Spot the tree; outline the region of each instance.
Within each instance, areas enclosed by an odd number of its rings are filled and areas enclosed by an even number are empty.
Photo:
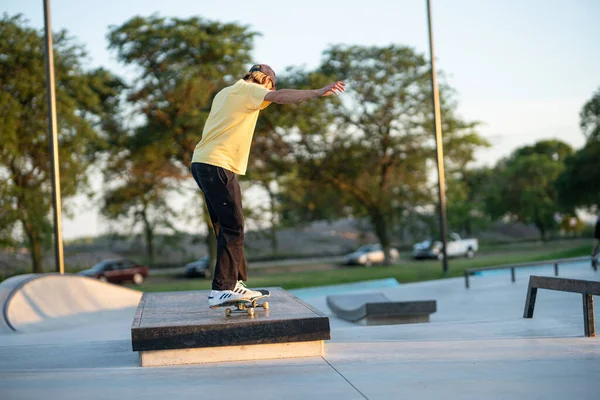
[[[580,126],[583,133],[589,141],[600,140],[600,87],[594,94],[593,96],[583,107],[580,114]]]
[[[155,15],[148,17],[135,17],[117,27],[111,27],[108,35],[109,47],[117,52],[118,58],[122,63],[136,65],[138,73],[127,99],[144,116],[143,129],[137,129],[133,142],[137,150],[150,145],[160,150],[163,158],[175,167],[171,171],[178,169],[189,171],[193,150],[200,139],[204,124],[208,116],[213,97],[222,88],[241,78],[251,60],[250,53],[256,33],[243,26],[232,23],[224,24],[195,17],[186,19],[161,17]],[[216,241],[213,235],[206,235],[213,262],[216,256]],[[208,213],[205,209],[205,222],[209,231],[213,229]]]
[[[592,212],[597,212],[600,208],[600,140],[598,141],[590,141],[582,148],[565,160],[565,169],[556,181],[556,187],[558,194],[558,199],[559,203],[565,211],[573,213],[578,208],[585,208]]]
[[[565,160],[565,170],[557,180],[556,185],[558,192],[558,199],[561,206],[569,212],[574,213],[575,209],[580,207],[585,208],[593,212],[600,210],[600,89],[598,89],[591,99],[584,105],[580,114],[581,119],[580,124],[583,133],[587,139],[586,145]]]
[[[484,227],[489,220],[486,210],[485,201],[488,194],[489,187],[489,183],[493,181],[494,173],[492,169],[484,167],[477,169],[467,169],[458,176],[451,176],[447,182],[447,212],[448,224],[451,229],[463,232],[468,235],[471,235],[476,227]]]
[[[185,178],[181,173],[181,169],[176,169],[161,157],[161,151],[153,146],[147,146],[141,149],[137,149],[132,152],[127,151],[111,154],[105,173],[105,182],[110,188],[104,193],[102,211],[107,218],[114,220],[129,219],[131,228],[141,223],[146,247],[146,259],[149,264],[153,264],[155,252],[154,247],[154,239],[157,229],[161,227],[172,228],[170,220],[175,214],[166,201],[168,192],[177,190],[176,182]]]
[[[245,65],[251,61],[249,54],[256,34],[247,28],[233,23],[223,24],[194,17],[187,19],[154,17],[135,17],[118,27],[111,27],[108,36],[110,49],[116,50],[118,58],[122,63],[137,65],[139,73],[127,99],[137,106],[146,120],[144,134],[139,139],[140,144],[161,144],[182,167],[189,168],[194,147],[198,142],[214,96],[220,89],[240,78],[246,69]]]
[[[323,63],[318,72],[323,76],[347,81],[349,89],[341,101],[315,105],[328,112],[326,125],[316,124],[300,130],[301,134],[297,159],[301,162],[299,169],[307,181],[323,181],[348,197],[347,206],[356,217],[368,217],[387,257],[390,246],[390,230],[405,210],[413,210],[420,205],[430,205],[433,201],[433,187],[428,181],[429,165],[434,156],[434,144],[429,66],[424,56],[407,47],[392,46],[384,47],[334,46],[325,52]],[[476,142],[479,138],[474,129],[475,125],[456,118],[453,112],[454,104],[451,100],[451,92],[447,86],[441,85],[444,138],[450,149],[448,163],[466,164],[477,144],[466,145],[468,136]]]
[[[565,159],[573,153],[572,147],[565,143],[559,140],[543,140],[536,143],[532,146],[525,146],[518,149],[513,153],[515,158],[537,154],[538,155],[542,155],[554,161],[560,162],[564,162]]]
[[[556,227],[555,214],[558,210],[557,200],[558,194],[555,185],[556,180],[564,170],[564,161],[573,151],[568,145],[559,141],[553,140],[551,141],[542,141],[533,146],[528,146],[515,150],[509,158],[499,162],[495,169],[496,178],[492,189],[488,190],[488,209],[493,218],[497,218],[507,215],[521,222],[534,224],[539,231],[542,240],[546,240],[548,232]]]
[[[28,27],[25,20],[20,16],[11,17],[4,15],[0,21],[0,119],[0,132],[2,145],[0,149],[0,194],[0,213],[2,241],[6,243],[14,242],[20,235],[14,232],[22,231],[31,255],[34,272],[43,272],[42,250],[51,240],[52,225],[49,217],[52,204],[50,160],[49,156],[44,48],[43,33]],[[86,172],[96,159],[96,149],[102,133],[113,121],[110,116],[118,105],[118,96],[123,84],[107,71],[100,69],[85,72],[81,65],[86,53],[81,46],[74,44],[65,31],[53,34],[56,90],[61,192],[63,200],[63,211],[69,216],[69,199],[87,184]]]
[[[475,169],[470,169],[469,165],[475,161],[475,153],[477,149],[490,146],[489,142],[476,133],[477,122],[464,122],[456,114],[457,103],[452,99],[453,90],[445,85],[442,90],[444,104],[442,117],[445,172],[446,178],[447,212],[447,218],[450,229],[458,230],[470,235],[473,230],[474,226],[483,226],[486,222],[484,200],[486,182],[491,172],[487,168]]]
[[[280,212],[281,224],[285,226],[295,226],[317,221],[321,221],[325,220],[330,222],[340,218],[348,217],[352,216],[352,210],[348,205],[353,199],[344,192],[341,192],[334,187],[319,179],[310,180],[301,177],[305,174],[301,170],[301,166],[296,166],[292,172],[285,176],[280,185],[280,191],[277,197],[280,207]]]

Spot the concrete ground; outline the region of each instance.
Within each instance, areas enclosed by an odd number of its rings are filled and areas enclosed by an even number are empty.
[[[510,272],[473,277],[468,291],[460,278],[402,285],[379,290],[392,299],[437,300],[438,310],[427,324],[383,326],[359,326],[331,317],[332,341],[326,342],[325,355],[321,358],[210,364],[173,367],[139,368],[137,354],[131,351],[130,329],[135,311],[135,306],[94,312],[86,316],[62,316],[64,324],[42,324],[26,333],[0,331],[0,399],[222,399],[228,397],[262,399],[487,399],[600,399],[600,346],[597,338],[584,338],[581,295],[539,290],[533,319],[522,319],[528,279],[525,271],[517,271],[517,283],[510,283]],[[584,263],[561,268],[561,277],[598,280],[600,276]],[[303,299],[328,314],[324,294],[314,291]],[[70,318],[82,318],[80,325],[69,323]]]

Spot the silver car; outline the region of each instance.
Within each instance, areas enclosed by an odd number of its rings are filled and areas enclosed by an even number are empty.
[[[349,254],[344,257],[344,264],[349,265],[360,265],[369,266],[376,264],[383,263],[385,258],[381,244],[370,244],[362,246],[354,252]],[[399,254],[398,250],[394,248],[390,248],[389,253],[389,258],[392,263],[397,262],[399,258]]]

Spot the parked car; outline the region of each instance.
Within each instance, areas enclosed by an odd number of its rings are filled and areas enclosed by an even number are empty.
[[[104,260],[98,263],[91,268],[86,270],[80,271],[78,275],[86,276],[98,279],[104,282],[119,283],[131,281],[135,284],[138,285],[142,283],[148,275],[148,268],[126,259],[112,259],[108,260]]]
[[[210,266],[210,259],[207,255],[198,260],[187,264],[185,266],[184,276],[189,278],[196,277],[203,277],[207,279],[211,278],[212,274],[212,270]]]
[[[472,258],[478,250],[478,240],[473,238],[467,239],[462,239],[458,233],[451,233],[447,243],[447,257],[457,257],[464,256],[468,258]],[[428,240],[415,244],[413,247],[413,255],[415,259],[434,258],[443,259],[443,242],[440,240]]]
[[[362,246],[354,252],[344,256],[344,264],[349,265],[359,265],[370,266],[377,263],[384,263],[384,253],[380,244],[370,244]],[[391,262],[396,262],[399,258],[399,253],[397,249],[391,248],[389,251],[389,257]]]

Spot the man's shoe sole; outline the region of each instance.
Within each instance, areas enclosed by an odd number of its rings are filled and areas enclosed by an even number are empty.
[[[222,307],[225,304],[233,305],[237,302],[241,302],[241,301],[250,303],[252,302],[252,298],[240,298],[242,299],[224,301],[224,302],[214,305],[209,305],[209,308],[214,309]]]

